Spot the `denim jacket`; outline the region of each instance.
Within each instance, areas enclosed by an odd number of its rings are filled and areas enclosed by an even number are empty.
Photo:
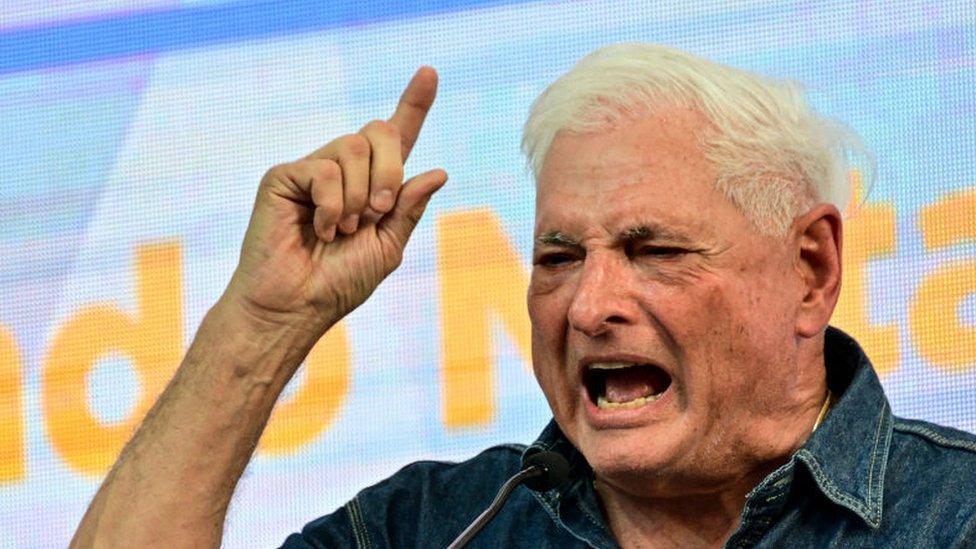
[[[828,386],[837,398],[831,411],[810,438],[786,463],[771,473],[749,493],[738,528],[725,547],[976,547],[976,436],[953,429],[893,416],[876,374],[857,343],[833,327],[827,333],[825,348]],[[285,540],[284,547],[446,547],[489,503],[502,483],[521,468],[522,459],[534,452],[551,449],[565,455],[572,467],[569,482],[542,494],[518,487],[499,514],[473,541],[470,547],[618,547],[603,518],[592,481],[592,472],[581,455],[567,440],[552,421],[532,446],[510,445],[495,446],[462,463],[416,462],[360,493],[342,508],[309,524]]]

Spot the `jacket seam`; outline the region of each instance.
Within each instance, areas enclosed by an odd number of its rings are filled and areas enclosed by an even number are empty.
[[[361,508],[358,495],[346,504],[346,509],[354,534],[357,548],[362,549],[371,549],[371,542],[367,528],[361,512]]]
[[[838,504],[848,508],[859,516],[869,524],[874,527],[879,526],[870,510],[869,506],[863,501],[836,487],[823,470],[819,462],[812,454],[805,450],[801,450],[799,454],[807,464],[824,494],[831,500]]]
[[[976,453],[976,443],[962,439],[948,438],[932,430],[922,426],[901,421],[895,421],[894,425],[894,429],[904,433],[917,436],[944,448],[957,449]]]
[[[489,454],[497,450],[502,450],[511,452],[519,456],[528,448],[524,445],[513,443],[507,443],[503,444],[495,445],[481,451],[478,455]],[[436,460],[429,459],[425,460],[418,460],[411,463],[406,467],[413,465],[434,465],[447,466],[456,465],[460,462],[444,460]]]
[[[587,509],[583,507],[583,513],[594,526],[601,528],[603,528],[603,526],[599,519]]]
[[[527,448],[527,446],[523,444],[511,443],[503,443],[489,448],[489,450],[494,449],[507,449],[519,454],[523,453]]]
[[[575,538],[585,543],[590,547],[596,547],[591,541],[580,536],[572,529],[567,526],[562,520],[558,513],[545,498],[545,493],[533,492],[533,495],[539,504],[543,507],[544,511],[550,518],[556,524]]]
[[[868,501],[870,513],[876,522],[875,527],[880,526],[882,516],[883,480],[886,468],[890,445],[891,434],[890,409],[886,400],[882,407],[875,438],[875,445],[868,477]],[[885,436],[883,443],[881,439],[883,431]],[[877,461],[880,455],[881,461],[879,465]]]

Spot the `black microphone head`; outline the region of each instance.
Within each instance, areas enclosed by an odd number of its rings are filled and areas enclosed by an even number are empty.
[[[541,468],[544,473],[524,481],[526,486],[535,491],[546,491],[558,486],[567,480],[570,468],[569,464],[563,456],[555,452],[549,451],[543,451],[531,455],[524,461],[525,469],[534,466]]]

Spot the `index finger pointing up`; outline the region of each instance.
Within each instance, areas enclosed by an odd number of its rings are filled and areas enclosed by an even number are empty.
[[[388,121],[399,129],[401,143],[402,159],[406,160],[416,141],[423,123],[436,95],[438,79],[436,71],[431,66],[421,66],[414,75],[401,96],[395,112]]]

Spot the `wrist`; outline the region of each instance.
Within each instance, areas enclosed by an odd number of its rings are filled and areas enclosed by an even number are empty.
[[[270,315],[256,311],[244,301],[226,292],[207,313],[197,333],[191,351],[222,356],[224,364],[233,365],[227,372],[237,377],[258,377],[264,379],[280,378],[287,382],[311,349],[330,326],[294,315]]]
[[[279,310],[266,307],[247,297],[246,294],[229,287],[213,306],[209,314],[219,318],[245,333],[254,337],[267,337],[293,339],[296,343],[309,339],[312,345],[330,328],[338,321],[323,312],[310,310],[304,312]]]

